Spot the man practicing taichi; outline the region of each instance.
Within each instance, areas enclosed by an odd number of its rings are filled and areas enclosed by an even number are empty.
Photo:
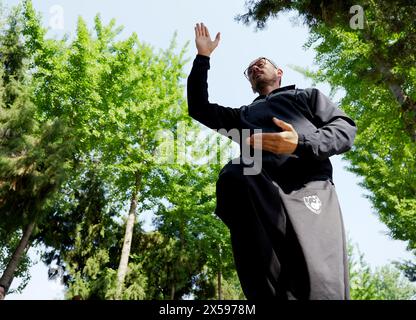
[[[253,134],[239,142],[241,151],[243,145],[252,151],[261,151],[261,170],[256,174],[246,174],[247,163],[243,160],[229,162],[220,172],[216,187],[217,204],[215,214],[229,227],[236,268],[243,291],[247,299],[349,299],[348,270],[346,242],[342,216],[332,178],[330,156],[348,151],[352,146],[356,132],[356,124],[317,89],[297,89],[294,85],[281,87],[282,70],[269,59],[262,57],[252,61],[244,72],[252,87],[259,95],[251,104],[237,108],[224,107],[208,101],[207,73],[210,66],[210,56],[220,41],[220,33],[212,40],[206,25],[197,23],[195,29],[197,53],[187,84],[188,111],[190,116],[211,129],[229,131],[233,129],[239,132],[246,130]],[[263,133],[255,133],[257,129],[261,129]]]

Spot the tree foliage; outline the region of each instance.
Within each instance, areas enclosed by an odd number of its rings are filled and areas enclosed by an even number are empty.
[[[0,224],[1,232],[5,237],[3,254],[7,254],[2,262],[3,272],[0,282],[8,290],[15,274],[20,275],[27,273],[28,261],[26,254],[31,242],[30,236],[36,223],[42,216],[42,210],[45,204],[66,177],[72,150],[70,131],[64,121],[55,118],[47,119],[42,119],[38,117],[36,106],[33,102],[33,80],[32,76],[34,56],[26,45],[24,34],[26,21],[21,13],[21,7],[19,6],[11,10],[0,31],[0,206]],[[25,279],[18,290],[22,290],[26,283]]]
[[[42,259],[50,266],[49,277],[61,277],[67,288],[66,298],[99,299],[180,299],[187,296],[199,299],[222,297],[234,298],[242,296],[235,273],[226,227],[213,215],[216,177],[220,168],[218,164],[201,165],[189,165],[182,151],[196,144],[198,150],[205,150],[204,141],[190,141],[189,137],[198,135],[200,129],[187,114],[183,90],[183,72],[185,47],[177,54],[175,42],[167,49],[156,52],[148,45],[140,42],[135,33],[126,39],[115,40],[121,29],[115,26],[114,20],[105,26],[97,15],[92,31],[79,17],[75,39],[49,39],[30,1],[25,1],[15,11],[21,23],[13,35],[28,58],[21,72],[28,80],[20,85],[27,93],[25,102],[20,104],[27,115],[14,113],[14,130],[27,127],[23,133],[34,137],[19,139],[32,145],[21,148],[32,151],[39,157],[34,160],[45,173],[44,181],[54,183],[39,206],[27,212],[36,216],[37,227],[30,241],[47,246]],[[125,250],[126,229],[130,228],[127,271],[124,277],[121,295],[118,290],[120,257]],[[161,130],[172,135],[174,145],[169,147],[174,161],[164,163],[158,148],[166,141],[157,136]],[[146,211],[153,212],[157,218],[151,231],[144,230],[138,217]],[[30,204],[31,199],[42,194],[24,184],[31,194],[14,202],[24,206]],[[16,215],[13,220],[16,230],[25,225],[21,215]],[[10,170],[20,170],[16,164],[4,161]],[[134,217],[133,224],[126,227],[126,214]],[[3,221],[1,231],[9,232],[13,229]],[[5,192],[1,199],[10,203],[14,199]],[[45,136],[50,139],[42,145],[33,143]],[[14,49],[9,43],[5,43],[6,52]],[[193,156],[203,157],[202,152],[193,152]],[[225,148],[221,147],[213,152],[224,153]],[[10,192],[10,184],[1,190]],[[4,95],[9,100],[24,101]],[[2,252],[8,253],[6,243]],[[182,132],[183,126],[189,132]],[[25,267],[22,258],[20,266]]]
[[[354,247],[350,240],[348,247],[350,281],[351,299],[356,300],[412,300],[416,299],[416,286],[407,279],[400,269],[392,265],[384,265],[373,270],[365,260],[364,256],[360,251],[358,246]]]

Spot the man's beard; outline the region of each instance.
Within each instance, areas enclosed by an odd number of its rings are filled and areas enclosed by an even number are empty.
[[[278,79],[277,77],[273,77],[272,79],[265,79],[259,78],[259,80],[255,81],[254,86],[252,86],[253,90],[254,91],[258,93],[259,93],[265,88],[270,85],[275,85],[273,84],[277,83]]]

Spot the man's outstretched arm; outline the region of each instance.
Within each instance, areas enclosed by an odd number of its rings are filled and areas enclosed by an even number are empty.
[[[210,103],[208,99],[208,88],[207,79],[210,66],[210,55],[218,45],[220,38],[220,33],[217,34],[215,40],[212,41],[207,27],[202,24],[196,24],[195,31],[195,40],[198,53],[193,63],[193,66],[187,82],[188,113],[193,118],[203,124],[212,129],[218,129],[225,128],[227,131],[234,128],[241,129],[240,118],[240,110],[221,106],[217,104]]]

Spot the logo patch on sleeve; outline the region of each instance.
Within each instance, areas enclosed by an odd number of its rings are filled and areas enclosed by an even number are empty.
[[[321,201],[317,195],[310,195],[312,196],[307,196],[303,197],[304,202],[307,208],[314,213],[317,214],[321,213],[322,202]]]

